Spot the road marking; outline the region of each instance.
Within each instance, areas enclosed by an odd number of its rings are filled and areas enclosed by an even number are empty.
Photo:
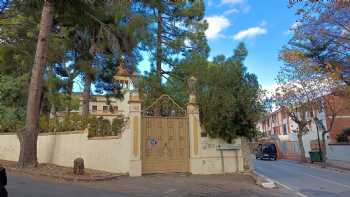
[[[306,173],[302,173],[313,178],[319,179],[319,180],[334,184],[345,187],[350,189],[350,186],[340,183],[339,183],[335,181],[333,181],[326,179],[316,176]]]
[[[276,180],[266,176],[260,173],[256,172],[258,175],[268,180],[269,181],[273,182],[287,189],[288,190],[289,190],[296,193],[298,196],[303,197],[308,197],[308,196],[300,192],[299,192],[297,188],[292,188]]]
[[[302,193],[297,190],[295,190],[286,185],[279,182],[280,181],[275,181],[275,183],[282,186],[283,187],[284,187],[289,190],[294,192],[298,195],[302,197],[308,197],[308,196]]]
[[[343,184],[338,182],[326,179],[322,177],[312,175],[308,173],[301,173],[308,176],[309,176],[313,178],[320,179],[318,180],[324,181],[329,183],[338,185],[344,187],[349,188],[350,190],[350,186],[348,185]],[[283,169],[282,167],[274,165],[276,167],[282,168]],[[288,165],[289,164],[285,165],[288,166]],[[306,165],[305,167],[307,167]]]
[[[308,165],[306,164],[301,164],[288,160],[279,160],[281,164],[288,166],[288,165],[291,166],[297,166],[299,165],[311,168],[317,170],[326,172],[331,173],[335,173],[343,176],[346,175],[350,175],[350,173],[349,172],[344,170],[340,170],[336,168],[331,167],[323,168],[318,167],[313,165],[313,164]]]
[[[165,190],[164,194],[168,194],[174,192],[176,192],[176,189],[170,189],[166,191]]]

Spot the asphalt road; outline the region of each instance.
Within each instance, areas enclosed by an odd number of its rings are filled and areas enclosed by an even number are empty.
[[[273,180],[274,180],[292,190],[299,193],[300,196],[319,197],[350,197],[350,172],[339,172],[337,171],[304,165],[298,163],[293,161],[281,160],[276,161],[258,160],[254,160],[255,168],[257,172]]]

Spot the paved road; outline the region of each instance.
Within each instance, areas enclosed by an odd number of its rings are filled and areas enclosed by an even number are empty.
[[[254,184],[254,181],[249,177],[238,174],[234,175],[214,175],[206,176],[192,175],[190,176],[174,174],[168,175],[152,175],[134,178],[128,177],[121,177],[115,180],[91,183],[76,183],[58,182],[54,180],[47,180],[39,178],[31,178],[20,176],[10,176],[7,188],[9,192],[9,197],[119,197],[123,196],[130,197],[183,197],[203,197],[207,196],[214,197],[227,197],[238,196],[247,197],[251,196],[266,197],[280,197],[278,196],[290,197],[295,195],[285,190],[274,189],[270,190],[266,190]]]
[[[332,170],[315,167],[299,164],[297,162],[284,160],[273,161],[259,160],[254,160],[255,167],[257,172],[282,184],[286,186],[292,190],[299,192],[301,196],[318,197],[350,197],[350,172],[339,172]]]

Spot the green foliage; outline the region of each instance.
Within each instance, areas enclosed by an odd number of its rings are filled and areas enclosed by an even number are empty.
[[[259,85],[255,75],[246,72],[246,68],[243,64],[243,60],[245,59],[246,53],[235,53],[232,58],[216,60],[214,57],[214,65],[208,69],[206,84],[200,92],[199,100],[202,123],[210,136],[215,137],[219,137],[229,142],[239,136],[244,136],[250,138],[254,137],[257,133],[255,124],[259,117],[259,115],[262,111],[262,106],[259,102]]]
[[[348,137],[343,133],[339,134],[336,136],[336,138],[337,142],[341,143],[345,143],[344,142],[346,143],[349,142],[348,139]]]
[[[120,116],[117,116],[119,117],[113,119],[112,121],[111,130],[113,134],[114,135],[118,135],[122,130],[125,126],[125,122],[124,117]]]
[[[112,119],[112,124],[111,121],[102,117],[90,116],[86,122],[80,114],[73,113],[68,116],[61,117],[55,118],[50,118],[47,116],[41,116],[39,121],[40,129],[40,133],[50,133],[71,131],[75,131],[84,130],[88,125],[89,132],[88,137],[102,136],[116,136],[121,133],[122,130],[125,126],[125,120],[124,116],[120,115]],[[0,128],[0,131],[3,130],[2,132],[14,132],[6,128],[2,129]]]
[[[346,128],[344,130],[343,128],[342,134],[343,132],[346,136],[350,136],[350,128]]]
[[[218,137],[230,142],[238,136],[244,136],[249,138],[257,136],[257,133],[255,125],[263,111],[263,106],[260,100],[260,88],[257,79],[255,75],[247,72],[243,62],[247,54],[247,50],[242,42],[234,52],[233,57],[218,56],[213,58],[213,62],[207,62],[206,58],[202,56],[193,54],[191,57],[182,61],[173,73],[175,76],[168,81],[166,85],[167,93],[174,97],[179,103],[184,104],[188,101],[189,89],[188,91],[187,80],[190,76],[194,76],[198,79],[197,84],[197,97],[199,104],[201,123],[204,127],[207,134],[212,137]]]
[[[90,117],[88,122],[89,124],[89,132],[88,136],[90,137],[109,136],[116,136],[120,134],[123,129],[125,125],[125,120],[124,116],[120,115],[115,118],[114,117],[111,124],[111,121],[102,117]]]
[[[83,130],[87,127],[87,123],[81,116],[81,115],[74,113],[73,115],[73,113],[68,116],[61,117],[51,118],[48,116],[42,115],[39,120],[40,130],[41,133],[52,133],[59,132],[74,131]]]
[[[176,65],[178,58],[185,57],[194,52],[203,56],[207,56],[209,52],[209,48],[207,44],[206,38],[204,33],[207,27],[207,23],[203,20],[204,14],[204,0],[192,1],[178,1],[156,0],[146,0],[141,4],[146,17],[150,19],[150,23],[147,34],[150,38],[144,42],[147,50],[152,54],[151,60],[155,62],[157,66],[157,73],[163,75],[165,72],[164,65],[174,68]]]
[[[350,19],[350,1],[330,1],[326,0],[314,1],[309,0],[293,5],[296,9],[297,21],[298,21],[297,26],[293,30],[293,36],[289,42],[289,47],[303,52],[312,66],[319,72],[328,74],[332,77],[338,79],[342,77],[342,71],[345,66],[350,64],[350,30],[347,26],[348,22]]]
[[[151,73],[146,73],[146,74],[140,77],[140,83],[139,81],[140,88],[140,92],[141,98],[143,101],[143,107],[146,107],[152,104],[153,100],[154,101],[161,96],[164,92],[159,81],[160,81],[160,79],[156,72],[149,72]]]
[[[14,132],[23,126],[24,117],[25,113],[25,100],[26,88],[28,79],[28,75],[25,75],[17,77],[12,76],[8,75],[4,75],[0,73],[0,132]]]
[[[350,128],[347,128],[343,129],[341,133],[336,136],[337,143],[338,142],[349,142],[348,138],[350,135]]]

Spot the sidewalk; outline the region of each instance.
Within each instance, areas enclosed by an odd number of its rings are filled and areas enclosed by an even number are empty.
[[[342,170],[346,170],[350,171],[350,162],[345,161],[331,160],[327,160],[327,165],[330,167],[337,168]]]

